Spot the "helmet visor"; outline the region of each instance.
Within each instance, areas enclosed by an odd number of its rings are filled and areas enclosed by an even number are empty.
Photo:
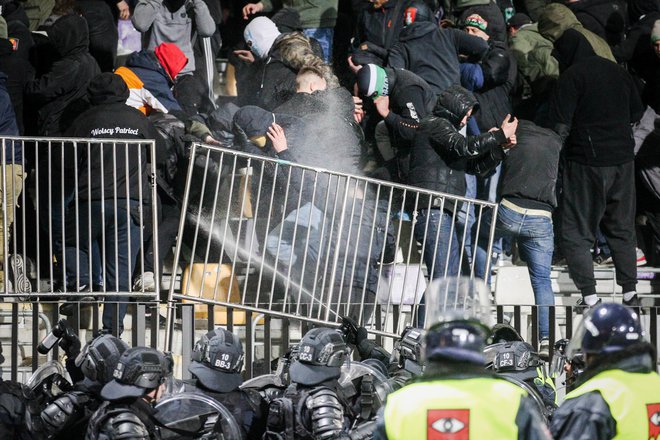
[[[483,280],[460,277],[449,277],[435,280],[429,284],[425,293],[426,309],[425,328],[428,329],[442,323],[456,321],[478,321],[486,326],[491,327],[490,293]]]

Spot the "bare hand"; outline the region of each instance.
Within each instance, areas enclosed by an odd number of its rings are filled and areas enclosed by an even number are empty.
[[[123,20],[126,20],[130,18],[130,9],[128,3],[124,0],[122,0],[116,4],[117,8],[119,12],[119,18]]]
[[[253,63],[255,60],[253,53],[249,50],[235,50],[234,53],[239,59],[245,62],[249,63]]]
[[[204,143],[212,145],[221,146],[222,146],[222,143],[217,140],[210,135],[206,135],[204,138]]]
[[[349,67],[353,73],[357,74],[357,73],[362,67],[362,65],[357,65],[353,63],[352,55],[347,58],[347,60]]]
[[[356,96],[353,96],[354,108],[354,117],[355,121],[359,124],[362,120],[364,116],[363,104],[362,99]]]
[[[374,104],[379,114],[384,118],[386,118],[389,114],[390,110],[389,109],[389,96],[380,96],[374,100]]]
[[[514,117],[512,121],[509,121],[512,116],[508,113],[502,123],[501,128],[506,138],[509,139],[515,135],[518,124],[518,120]]]
[[[276,123],[273,123],[268,129],[267,136],[271,141],[274,149],[278,154],[288,149],[286,138],[282,127]]]
[[[262,11],[264,7],[263,3],[259,2],[257,3],[250,3],[246,5],[243,9],[243,17],[246,21],[248,19],[250,14],[251,15],[256,14]]]
[[[508,150],[514,147],[517,143],[517,139],[515,134],[509,138],[507,143],[503,145],[502,144],[502,148],[505,150]]]

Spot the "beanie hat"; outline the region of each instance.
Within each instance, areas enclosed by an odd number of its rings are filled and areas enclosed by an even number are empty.
[[[651,41],[654,45],[655,42],[660,40],[660,20],[656,20],[653,27],[651,35]]]
[[[472,14],[467,17],[464,22],[465,27],[471,26],[481,30],[485,33],[488,26],[488,22],[478,14]]]
[[[7,39],[8,37],[8,29],[6,20],[2,17],[0,17],[0,39]]]
[[[247,25],[244,31],[244,38],[254,55],[262,59],[266,58],[274,42],[280,33],[273,21],[266,17],[256,17]]]
[[[357,78],[358,92],[360,96],[370,97],[374,99],[380,96],[387,96],[389,92],[389,85],[386,71],[381,67],[374,64],[367,64],[358,71]]]
[[[185,67],[188,62],[188,59],[178,46],[173,43],[162,43],[155,48],[154,52],[159,62],[167,73],[172,81],[176,78],[180,71]]]
[[[531,24],[532,22],[531,18],[527,15],[523,13],[516,13],[509,19],[507,23],[509,27],[512,27],[517,28],[527,24]]]

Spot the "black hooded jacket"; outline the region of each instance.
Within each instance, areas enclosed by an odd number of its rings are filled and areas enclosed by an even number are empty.
[[[475,95],[479,104],[480,111],[474,116],[481,131],[486,131],[493,127],[499,126],[506,116],[513,113],[511,96],[516,83],[518,71],[516,60],[504,43],[491,39],[488,44],[489,50],[481,64],[484,77],[484,85],[479,91],[475,91]]]
[[[403,142],[402,146],[411,144],[420,121],[430,113],[436,101],[436,95],[426,81],[410,71],[386,68],[389,85],[389,107],[391,111],[384,120],[390,130],[399,142]]]
[[[125,200],[128,188],[130,199],[138,200],[140,181],[143,186],[143,198],[147,198],[149,193],[146,189],[147,163],[147,149],[142,146],[142,152],[137,144],[131,144],[130,140],[157,139],[156,129],[148,119],[138,110],[125,104],[129,94],[129,90],[123,80],[117,74],[105,73],[96,77],[89,85],[89,99],[92,107],[77,118],[72,126],[67,132],[67,136],[86,138],[112,139],[116,140],[116,155],[112,144],[91,144],[89,150],[86,144],[77,145],[77,157],[72,156],[76,153],[72,148],[65,149],[68,159],[65,163],[72,169],[76,163],[78,167],[79,199],[96,201],[113,198],[116,192],[116,196]]]
[[[414,186],[461,196],[465,196],[465,180],[464,173],[479,174],[490,169],[502,157],[500,145],[506,142],[503,132],[499,130],[465,138],[459,131],[461,121],[468,111],[478,103],[471,93],[460,87],[452,86],[440,94],[432,115],[422,120],[413,144],[410,163],[409,184]]]
[[[631,77],[623,68],[612,62],[596,55],[585,37],[575,30],[569,29],[555,43],[553,54],[559,63],[560,75],[556,89],[550,100],[549,118],[551,127],[565,140],[565,158],[585,165],[598,166],[614,166],[634,160],[634,141],[630,124],[639,120],[644,111],[640,96]]]
[[[576,17],[584,27],[602,38],[611,46],[617,45],[623,41],[628,22],[627,2],[620,0],[581,0],[571,3],[565,5],[574,13]]]
[[[21,57],[14,51],[12,43],[7,39],[0,39],[0,72],[7,74],[7,89],[13,105],[20,134],[24,134],[23,115],[24,110],[23,101],[23,92],[25,85],[29,81],[34,77],[34,70],[30,64],[26,59]]]
[[[87,87],[91,79],[100,72],[99,65],[88,52],[89,40],[86,20],[78,15],[69,15],[58,19],[49,31],[50,41],[60,54],[61,58],[53,64],[49,72],[27,84],[25,89],[26,95],[31,104],[39,108],[38,113],[39,134],[46,136],[60,136],[64,133],[71,123],[86,107],[85,97]]]
[[[435,94],[439,94],[448,87],[454,84],[460,84],[459,54],[467,55],[478,62],[488,50],[488,44],[482,39],[452,28],[444,29],[438,27],[434,22],[416,22],[402,29],[399,40],[391,49],[388,58],[388,66],[397,69],[406,69],[416,74],[429,83]]]

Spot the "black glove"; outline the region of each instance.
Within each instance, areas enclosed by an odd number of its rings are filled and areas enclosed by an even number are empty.
[[[358,344],[358,335],[360,327],[359,327],[357,322],[351,318],[347,317],[342,317],[342,324],[340,330],[347,344],[356,345]],[[365,333],[366,335],[366,329],[364,329]]]
[[[59,347],[64,351],[68,359],[75,359],[80,353],[81,347],[81,343],[79,338],[76,332],[66,320],[61,320],[58,324],[64,332],[63,331],[62,337],[59,343]]]

